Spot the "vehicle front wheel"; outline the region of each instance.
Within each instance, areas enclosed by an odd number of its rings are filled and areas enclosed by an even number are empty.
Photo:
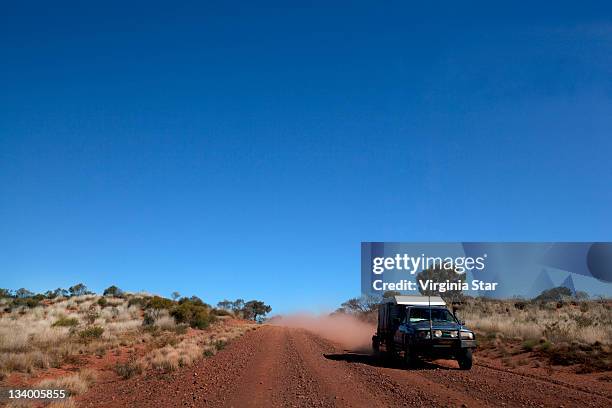
[[[463,349],[457,358],[458,363],[461,370],[470,370],[472,366],[473,362],[472,350],[470,349]]]
[[[408,367],[414,367],[418,362],[419,361],[417,355],[408,348],[404,351],[403,363]]]

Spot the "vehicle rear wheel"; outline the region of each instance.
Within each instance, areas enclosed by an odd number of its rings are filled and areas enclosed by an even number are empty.
[[[375,355],[379,355],[380,351],[380,343],[377,336],[373,336],[372,339],[372,346],[373,354]]]
[[[457,360],[459,364],[460,369],[465,370],[470,370],[472,366],[473,362],[472,350],[470,349],[463,349],[457,358]]]

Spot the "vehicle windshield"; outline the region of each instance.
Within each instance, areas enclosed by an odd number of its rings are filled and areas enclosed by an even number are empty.
[[[456,323],[456,321],[452,314],[446,309],[431,309],[431,317],[433,322],[449,322]],[[422,321],[429,321],[429,308],[414,308],[410,310],[410,315],[409,319],[411,323],[414,323]]]

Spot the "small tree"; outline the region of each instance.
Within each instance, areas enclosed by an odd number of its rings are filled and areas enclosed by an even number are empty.
[[[243,309],[244,317],[248,319],[257,320],[258,317],[263,317],[272,310],[270,306],[265,304],[261,301],[255,300],[250,301],[246,302]]]
[[[346,313],[359,314],[368,314],[376,310],[381,300],[379,296],[366,295],[359,297],[350,299],[341,304],[341,311]]]
[[[577,291],[575,295],[576,299],[579,300],[587,300],[589,299],[589,295],[587,292],[583,291]]]
[[[15,296],[18,298],[26,298],[31,297],[35,294],[34,293],[24,288],[20,288],[15,291]]]
[[[123,290],[114,285],[112,285],[104,290],[103,295],[105,296],[122,297],[124,294]]]
[[[391,299],[397,296],[398,296],[402,294],[398,291],[394,291],[388,290],[389,291],[385,291],[382,296],[384,300],[385,299]]]
[[[53,299],[57,296],[54,291],[48,290],[44,293],[44,296],[48,299]]]
[[[84,295],[88,293],[88,289],[83,283],[79,283],[69,288],[70,296],[80,296]]]
[[[0,288],[0,298],[8,298],[12,297],[12,292],[10,289]]]
[[[231,310],[233,302],[230,301],[226,299],[223,300],[217,303],[217,308],[225,310]]]
[[[245,305],[244,300],[239,298],[232,302],[231,309],[234,314],[237,314],[243,310],[244,306]]]
[[[445,301],[449,301],[454,303],[463,301],[464,297],[461,289],[457,290],[447,290],[443,292],[432,289],[423,289],[421,282],[425,283],[428,280],[437,283],[445,283],[446,281],[455,282],[460,282],[461,286],[465,281],[465,274],[458,273],[452,268],[448,268],[435,267],[424,270],[417,274],[417,279],[419,291],[424,296],[441,296]]]
[[[537,296],[534,300],[539,301],[549,302],[554,301],[561,301],[565,298],[571,297],[571,290],[568,288],[560,286],[561,287],[557,287],[542,291],[541,294]]]
[[[144,324],[151,324],[161,316],[163,310],[171,311],[174,305],[172,301],[169,299],[158,296],[154,296],[149,299],[145,307],[145,317],[150,320],[145,320]]]
[[[178,291],[173,291],[175,292],[172,292],[171,297],[175,302],[179,297],[180,299],[181,294]]]
[[[69,294],[68,290],[62,288],[58,288],[53,291],[54,297],[68,297],[69,295]]]

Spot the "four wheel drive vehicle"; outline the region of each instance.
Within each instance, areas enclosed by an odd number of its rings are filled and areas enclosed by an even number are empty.
[[[456,359],[461,369],[468,370],[472,367],[472,352],[476,347],[476,341],[474,333],[468,329],[448,310],[444,301],[438,296],[395,296],[380,305],[378,312],[378,326],[376,334],[372,338],[372,345],[375,352],[379,351],[382,346],[390,354],[402,354],[406,363],[411,364],[420,358],[441,358]]]

